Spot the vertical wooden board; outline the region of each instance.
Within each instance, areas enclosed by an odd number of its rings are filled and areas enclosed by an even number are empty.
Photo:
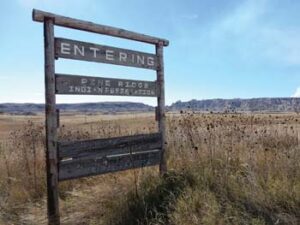
[[[155,120],[157,121],[161,120],[159,119],[160,117],[159,113],[160,113],[159,109],[156,105],[155,110]]]
[[[60,110],[58,109],[56,109],[56,113],[57,123],[57,128],[61,127],[60,126]]]
[[[158,119],[159,126],[159,130],[161,134],[162,144],[161,158],[160,167],[160,173],[162,174],[166,172],[167,172],[167,164],[165,152],[166,150],[166,132],[165,111],[165,99],[164,78],[164,70],[163,49],[163,44],[164,43],[160,42],[156,45],[156,52],[158,63],[157,75],[158,91],[158,109],[159,121]]]
[[[84,42],[67,39],[59,38],[55,38],[55,53],[57,57],[62,58],[79,60],[112,64],[126,66],[148,69],[157,70],[157,60],[156,55],[148,53],[113,47]]]
[[[149,151],[151,152],[143,153],[129,154],[110,157],[92,158],[84,159],[86,158],[66,161],[61,161],[59,168],[59,177],[60,181],[65,180],[96,175],[108,173],[143,167],[156,165],[159,164],[160,158],[160,151]]]
[[[55,67],[54,63],[55,59],[54,52],[54,29],[53,20],[45,17],[44,28],[44,36],[45,58],[45,97],[46,105],[45,103],[46,125],[46,158],[47,180],[47,195],[48,217],[49,225],[59,225],[60,223],[59,207],[58,190],[58,172],[57,167],[58,163],[57,156],[57,123],[56,110],[55,87]]]

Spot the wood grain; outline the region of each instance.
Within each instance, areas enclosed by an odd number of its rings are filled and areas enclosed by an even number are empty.
[[[130,31],[124,29],[107,26],[86,21],[67,17],[51,13],[35,9],[33,9],[32,14],[32,20],[39,22],[43,22],[46,17],[54,19],[54,24],[60,26],[81,30],[95,33],[107,35],[138,41],[147,43],[152,44],[156,44],[163,41],[164,46],[168,46],[169,41],[164,39],[151,36]]]
[[[44,24],[44,33],[45,75],[45,99],[46,133],[46,159],[47,181],[47,199],[48,219],[49,225],[59,225],[60,223],[59,207],[58,190],[58,172],[57,167],[58,163],[57,154],[57,124],[56,109],[55,86],[55,71],[54,44],[54,27],[52,19],[46,18]]]
[[[156,88],[156,82],[150,81],[120,79],[97,77],[83,76],[62,74],[56,74],[56,94],[81,95],[103,95],[126,96],[157,97]]]
[[[157,101],[158,105],[158,109],[157,113],[158,117],[159,131],[161,135],[162,145],[161,158],[160,167],[160,171],[161,175],[167,172],[167,161],[165,151],[166,153],[166,146],[167,142],[166,137],[166,126],[165,105],[165,90],[164,85],[165,87],[164,76],[164,67],[163,48],[163,44],[161,41],[160,43],[156,45],[156,53],[158,60],[157,78],[158,88],[158,96]]]
[[[59,150],[58,152],[59,158],[69,158],[91,156],[97,157],[102,156],[121,154],[127,153],[134,152],[146,151],[156,149],[160,149],[162,145],[161,139],[161,135],[158,133],[151,134],[142,134],[131,136],[127,136],[111,138],[79,141],[67,142],[61,142],[57,145]]]
[[[83,177],[96,175],[108,173],[143,167],[156,165],[159,164],[160,158],[160,151],[155,150],[150,152],[142,153],[130,154],[115,156],[107,157],[82,159],[78,159],[66,161],[61,161],[59,168],[59,181],[73,179]]]
[[[62,58],[95,62],[105,63],[126,66],[148,69],[157,70],[157,62],[156,55],[148,53],[119,48],[108,46],[91,43],[61,38],[55,38],[55,53],[57,58]]]

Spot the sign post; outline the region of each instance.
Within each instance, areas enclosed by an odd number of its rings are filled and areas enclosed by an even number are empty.
[[[46,157],[47,179],[47,201],[49,225],[56,225],[60,223],[59,216],[58,188],[58,173],[57,146],[57,124],[56,109],[55,86],[55,67],[54,44],[54,26],[52,18],[45,18],[44,23],[44,37],[45,59],[45,98],[46,106],[45,104],[46,122]]]
[[[62,181],[72,179],[150,166],[159,165],[160,175],[167,171],[166,155],[166,136],[164,76],[163,47],[169,44],[167,40],[121,29],[70,18],[33,9],[33,20],[44,24],[45,81],[45,90],[46,142],[47,195],[48,217],[49,225],[60,225],[58,183]],[[157,97],[156,119],[158,123],[158,129],[157,133],[101,139],[84,140],[71,142],[59,141],[57,131],[59,120],[59,111],[56,107],[56,94],[71,95],[107,95],[153,97]],[[55,73],[55,60],[60,58],[97,62],[152,70],[156,71],[156,81],[133,80],[65,74]],[[154,45],[156,49],[156,54],[142,52],[108,46],[54,37],[54,25],[90,32],[138,41]]]
[[[165,116],[165,100],[164,79],[164,71],[163,50],[163,44],[164,43],[160,42],[156,45],[156,53],[158,61],[157,74],[157,80],[158,84],[157,86],[159,87],[157,100],[158,104],[158,108],[157,112],[158,114],[159,132],[161,133],[162,145],[161,154],[160,167],[160,173],[162,174],[166,172],[167,170],[166,158],[165,155],[166,145]]]

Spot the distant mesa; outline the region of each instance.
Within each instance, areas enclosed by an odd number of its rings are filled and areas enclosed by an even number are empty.
[[[130,112],[144,112],[153,111],[154,107],[142,103],[126,102],[99,102],[97,103],[85,103],[63,104],[57,104],[57,106],[61,112],[69,112],[90,113],[107,113]],[[44,104],[22,103],[4,103],[0,105],[0,112],[5,113],[16,114],[27,115],[39,113],[43,113],[45,108]]]
[[[184,102],[182,101],[178,101],[167,107],[167,111],[176,111],[187,110],[205,112],[296,112],[300,112],[300,98],[255,98],[251,99],[223,99],[193,100]],[[109,114],[125,112],[149,112],[154,111],[154,107],[143,103],[125,102],[99,102],[97,103],[85,103],[63,104],[59,104],[57,105],[61,112],[97,113],[102,113]],[[44,112],[44,104],[23,103],[4,103],[0,105],[0,113],[20,114],[25,115],[33,115]]]
[[[186,110],[201,111],[224,112],[300,112],[300,98],[254,98],[250,99],[220,99],[198,100],[193,100],[185,102],[178,101],[169,106],[169,110],[173,111]]]

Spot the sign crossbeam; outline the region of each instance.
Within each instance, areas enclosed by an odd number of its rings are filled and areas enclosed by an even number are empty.
[[[52,18],[54,22],[54,25],[85,31],[106,35],[122,38],[143,42],[151,44],[157,44],[162,42],[164,46],[168,46],[169,42],[168,40],[155,37],[130,31],[123,29],[94,23],[77,19],[67,17],[47,12],[35,9],[33,9],[32,15],[32,19],[37,22],[44,22],[45,18]]]

